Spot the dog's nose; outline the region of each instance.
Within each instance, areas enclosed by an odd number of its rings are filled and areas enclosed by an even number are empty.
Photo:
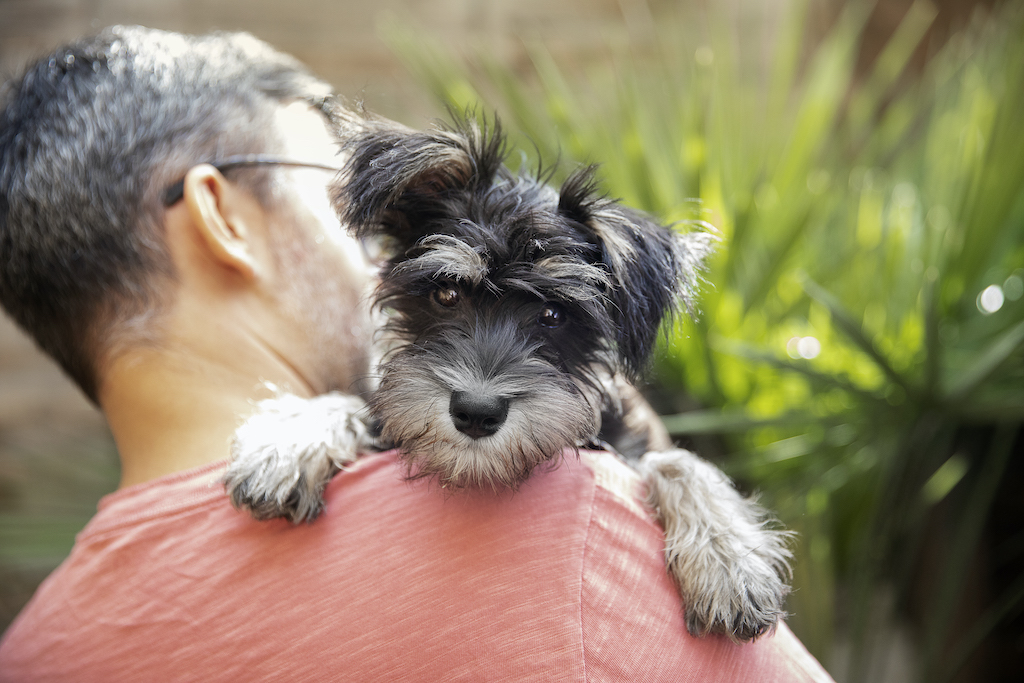
[[[497,396],[461,391],[452,392],[450,403],[450,413],[453,423],[458,430],[475,439],[492,435],[498,431],[507,417],[509,404],[508,399]]]

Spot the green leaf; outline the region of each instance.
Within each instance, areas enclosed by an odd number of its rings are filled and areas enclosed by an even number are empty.
[[[714,410],[694,411],[680,414],[661,416],[662,422],[670,434],[679,435],[742,433],[761,428],[800,426],[820,423],[820,418],[811,414],[797,413],[770,418],[758,418],[742,412],[726,412]]]
[[[946,394],[948,402],[954,405],[964,402],[968,398],[1016,351],[1024,342],[1024,321],[1001,334],[989,347],[979,354],[977,358],[970,366],[953,378]]]
[[[808,278],[804,282],[804,288],[808,295],[826,307],[829,311],[836,326],[878,366],[888,377],[910,395],[918,395],[917,391],[908,380],[895,370],[863,330],[859,324],[855,322],[832,295]]]

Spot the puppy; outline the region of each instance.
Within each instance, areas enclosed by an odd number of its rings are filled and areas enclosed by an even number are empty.
[[[581,447],[608,448],[625,456],[647,480],[650,503],[666,533],[666,563],[683,596],[687,628],[695,635],[721,633],[741,642],[775,629],[787,591],[787,533],[766,529],[764,512],[737,493],[723,473],[685,450],[674,449],[658,418],[629,381],[644,369],[663,319],[681,304],[692,309],[702,263],[715,238],[707,230],[680,234],[597,193],[592,167],[576,172],[555,191],[540,178],[512,174],[504,164],[508,149],[496,122],[490,131],[470,121],[428,132],[412,131],[391,122],[353,116],[341,124],[348,161],[334,188],[335,208],[360,238],[386,238],[394,254],[383,267],[376,304],[389,315],[385,329],[392,344],[379,368],[379,385],[368,404],[381,443],[398,448],[412,476],[433,477],[445,488],[518,486],[539,466],[552,466]],[[306,401],[289,395],[265,402],[237,433],[225,483],[234,503],[261,518],[284,516],[298,523],[319,514],[325,482],[373,442],[353,396],[330,395]]]

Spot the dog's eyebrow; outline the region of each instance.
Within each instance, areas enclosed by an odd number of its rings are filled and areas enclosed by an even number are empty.
[[[453,236],[435,234],[424,237],[417,243],[417,247],[424,249],[423,253],[397,265],[394,271],[402,273],[428,272],[432,277],[468,281],[475,285],[481,283],[487,275],[489,270],[488,265],[482,255],[465,242]]]
[[[548,280],[542,288],[569,300],[576,301],[593,300],[602,296],[607,288],[612,286],[611,276],[605,269],[566,255],[556,255],[543,258],[535,262],[534,267],[536,274]]]

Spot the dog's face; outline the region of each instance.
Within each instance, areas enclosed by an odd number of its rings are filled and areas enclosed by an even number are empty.
[[[339,212],[360,235],[384,235],[392,244],[395,254],[383,269],[377,304],[390,312],[389,328],[400,342],[382,365],[379,387],[370,404],[385,439],[409,456],[415,475],[438,476],[443,486],[517,486],[537,466],[595,437],[599,431],[604,379],[619,371],[634,375],[646,362],[662,320],[680,300],[688,302],[711,237],[704,232],[681,236],[595,193],[591,168],[571,176],[558,191],[533,178],[513,175],[504,165],[505,147],[502,135],[467,123],[454,130],[415,132],[384,122],[369,122],[347,142],[351,158],[334,194]]]

